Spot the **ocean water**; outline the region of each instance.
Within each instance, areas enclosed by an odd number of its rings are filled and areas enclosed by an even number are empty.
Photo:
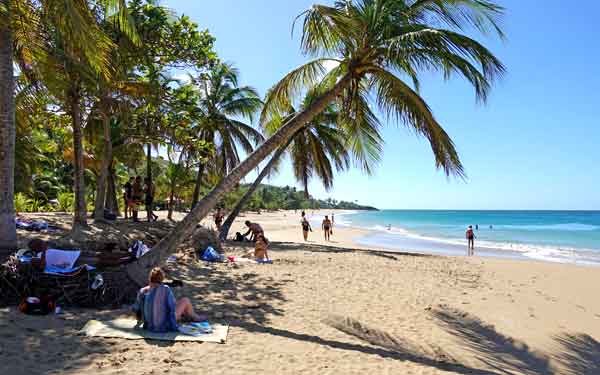
[[[386,248],[451,255],[464,255],[466,251],[465,231],[468,225],[473,225],[475,236],[476,255],[517,258],[530,258],[558,262],[600,265],[600,211],[474,211],[434,210],[384,210],[359,212],[335,216],[336,225],[344,225],[369,229],[371,234],[354,240],[363,245]]]

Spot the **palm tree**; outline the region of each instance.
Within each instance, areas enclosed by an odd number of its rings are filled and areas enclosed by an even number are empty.
[[[488,0],[347,0],[335,2],[333,6],[315,5],[303,13],[303,31],[301,41],[303,52],[317,58],[289,73],[275,86],[265,104],[267,108],[279,108],[281,113],[293,97],[307,87],[320,86],[324,93],[309,106],[292,118],[224,178],[149,254],[130,266],[129,276],[143,284],[148,269],[166,258],[180,242],[192,233],[197,223],[208,214],[222,196],[233,189],[240,180],[272,152],[286,142],[292,135],[325,109],[331,102],[338,101],[348,122],[357,124],[373,120],[369,110],[369,95],[374,96],[373,103],[389,118],[401,122],[429,141],[435,158],[436,167],[441,168],[446,175],[465,177],[464,170],[451,139],[436,120],[427,104],[418,93],[419,73],[425,70],[441,72],[445,78],[458,74],[465,78],[474,86],[477,99],[485,101],[494,80],[504,72],[504,66],[486,47],[462,33],[475,29],[485,34],[491,32],[503,37],[498,22],[504,9]],[[339,65],[327,73],[323,63],[334,61]],[[401,76],[409,77],[415,89],[402,80]]]
[[[16,1],[1,1],[0,6],[0,16],[10,22],[3,22],[2,39],[2,57],[11,52],[11,61],[2,59],[0,69],[3,73],[12,72],[13,61],[19,64],[20,69],[31,79],[42,80],[45,85],[58,90],[65,104],[65,109],[72,118],[75,177],[74,188],[77,199],[73,226],[75,230],[86,223],[85,212],[85,189],[83,179],[83,150],[81,126],[81,105],[83,78],[91,72],[105,76],[109,74],[109,60],[107,56],[111,46],[110,41],[98,26],[99,14],[115,24],[117,28],[133,36],[126,10],[125,0],[104,0],[91,4],[85,1],[63,1],[49,0],[42,2]],[[9,159],[14,159],[14,143],[9,136],[2,150],[6,152],[7,178],[2,180],[0,190],[11,196],[9,185],[14,183],[9,170],[15,166]],[[14,105],[0,108],[0,118],[8,118],[5,129],[14,135]],[[3,77],[2,98],[14,97],[14,81]],[[4,44],[17,46],[12,53]],[[3,210],[12,217],[10,206]]]
[[[382,140],[377,128],[362,127],[360,133],[345,131],[356,128],[340,122],[342,116],[332,103],[321,113],[294,134],[287,143],[278,149],[256,179],[230,213],[221,228],[219,236],[221,240],[225,240],[234,221],[260,184],[289,147],[295,179],[303,185],[305,197],[309,197],[308,187],[309,181],[316,175],[327,190],[333,186],[333,165],[338,172],[347,169],[352,155],[369,174],[374,164],[378,163]],[[270,121],[263,126],[268,134],[274,134],[288,118],[295,116],[298,112],[291,106],[285,117],[278,114],[270,115]],[[349,150],[355,150],[350,145],[366,141],[364,148],[373,151],[366,154],[362,152],[351,155]],[[308,108],[318,96],[315,90],[310,90],[302,104],[302,108]],[[360,135],[359,139],[355,138]]]
[[[15,222],[14,195],[15,138],[15,102],[14,98],[15,86],[13,63],[13,31],[11,22],[1,22],[0,27],[0,250],[11,251],[17,249],[17,242]],[[0,10],[0,17],[11,20],[11,0],[0,0],[0,8],[5,11]]]
[[[247,118],[252,120],[253,115],[262,107],[262,102],[254,88],[247,86],[239,86],[239,72],[231,63],[221,63],[211,68],[209,72],[200,76],[195,83],[199,89],[201,98],[198,104],[199,108],[204,112],[203,120],[199,127],[200,137],[210,143],[215,143],[217,147],[213,160],[213,165],[217,171],[225,175],[237,165],[240,161],[238,146],[246,153],[251,153],[256,145],[264,140],[263,136],[248,123],[243,122],[240,118]],[[200,161],[194,192],[192,199],[192,208],[198,202],[205,165]]]

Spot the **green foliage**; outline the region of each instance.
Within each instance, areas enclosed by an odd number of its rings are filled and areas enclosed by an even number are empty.
[[[316,199],[310,196],[307,197],[304,191],[297,190],[295,187],[281,187],[269,185],[260,185],[252,195],[249,201],[244,208],[247,210],[255,211],[263,209],[268,210],[287,209],[285,210],[300,209],[341,209],[364,210],[375,210],[375,207],[363,206],[353,202],[339,201],[333,199],[321,200]],[[222,202],[224,207],[228,209],[232,209],[246,191],[250,185],[242,185],[224,197]]]
[[[64,191],[60,193],[59,193],[57,197],[57,207],[58,211],[63,212],[73,212],[74,208],[74,206],[75,198],[73,193],[69,191]]]
[[[14,203],[16,212],[27,212],[28,206],[28,199],[26,195],[22,193],[16,193],[14,199]]]

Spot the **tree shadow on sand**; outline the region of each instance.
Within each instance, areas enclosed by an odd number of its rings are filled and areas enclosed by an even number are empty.
[[[338,247],[315,243],[304,243],[280,242],[272,241],[271,243],[274,248],[287,251],[302,251],[318,253],[359,253],[398,261],[397,256],[407,256],[421,258],[427,258],[436,257],[435,255],[415,253],[396,251],[372,250],[363,250],[359,249]]]
[[[424,353],[417,347],[407,342],[394,337],[382,331],[367,327],[354,319],[333,317],[326,320],[325,323],[355,338],[365,342],[370,345],[365,345],[323,338],[319,336],[293,332],[288,330],[260,325],[249,322],[240,322],[238,327],[249,332],[269,334],[290,339],[308,342],[337,349],[350,351],[403,361],[407,361],[434,368],[459,374],[490,375],[499,375],[497,373],[464,366],[455,362],[447,354],[440,351],[434,356],[430,356]]]
[[[24,316],[15,308],[5,308],[0,313],[0,331],[3,337],[0,341],[0,369],[5,370],[0,373],[21,374],[61,374],[67,372],[82,372],[90,366],[93,362],[101,360],[112,351],[116,341],[110,339],[90,338],[78,335],[81,324],[91,318],[102,319],[110,319],[115,317],[115,312],[93,312],[89,310],[78,310],[59,316],[52,315],[44,316]]]
[[[561,374],[570,375],[595,375],[600,374],[600,343],[587,334],[573,334],[565,333],[553,338],[560,346],[560,351],[552,356],[562,369]]]
[[[567,375],[585,375],[600,374],[600,343],[588,335],[584,334],[572,334],[566,333],[553,337],[558,346],[556,352],[551,354],[534,351],[526,344],[497,332],[494,327],[487,324],[465,312],[455,310],[435,310],[431,314],[439,320],[447,331],[459,339],[475,355],[478,360],[502,374],[545,375],[556,374]]]
[[[280,305],[287,301],[282,290],[284,285],[293,280],[276,280],[270,277],[260,275],[252,270],[256,267],[269,267],[273,265],[240,265],[241,273],[233,272],[230,265],[200,262],[194,262],[179,266],[168,275],[171,277],[186,280],[183,288],[174,288],[175,294],[180,297],[185,296],[190,298],[200,312],[208,312],[210,316],[214,316],[216,312],[221,312],[226,319],[233,321],[237,319],[243,319],[262,324],[269,323],[269,316],[280,316],[284,314]]]

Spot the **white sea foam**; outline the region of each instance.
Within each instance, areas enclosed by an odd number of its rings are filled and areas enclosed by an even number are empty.
[[[599,250],[569,247],[561,247],[531,244],[521,243],[501,242],[478,240],[476,244],[477,249],[484,249],[490,251],[517,253],[528,258],[546,261],[566,263],[589,264],[600,265],[600,254]],[[438,244],[465,247],[465,240],[457,238],[446,238],[427,236],[412,232],[404,228],[392,226],[387,227],[380,225],[376,225],[366,229],[378,232],[410,239],[422,241],[434,244]],[[371,237],[369,242],[377,242],[376,238]]]

